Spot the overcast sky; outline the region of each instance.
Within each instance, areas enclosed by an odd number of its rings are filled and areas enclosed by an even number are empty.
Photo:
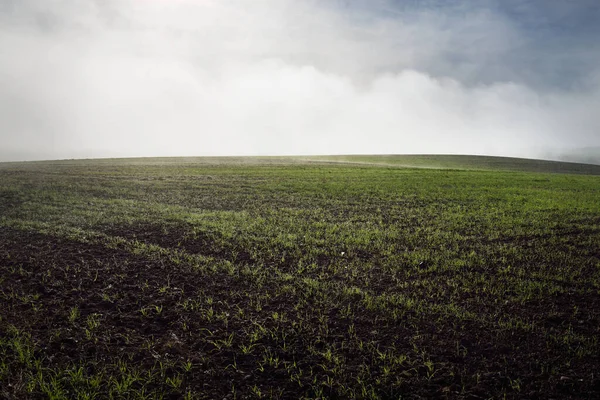
[[[93,0],[0,0],[0,160],[146,156],[418,153],[480,154],[535,157],[600,145],[600,0]]]

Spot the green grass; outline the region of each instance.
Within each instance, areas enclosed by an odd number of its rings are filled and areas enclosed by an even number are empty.
[[[386,156],[379,158],[356,156],[319,161],[296,158],[218,158],[99,160],[1,164],[0,174],[0,302],[0,397],[17,398],[386,398],[446,397],[453,398],[594,397],[600,393],[598,328],[600,320],[600,180],[594,168],[523,160],[445,156]],[[399,168],[401,164],[429,168]],[[539,167],[546,173],[528,172]]]
[[[463,170],[513,171],[526,172],[555,173],[600,175],[600,165],[531,159],[487,156],[445,155],[341,155],[339,156],[314,156],[304,158],[310,161],[323,161],[398,166],[412,168],[456,169]]]
[[[336,163],[376,165],[391,167],[468,170],[503,171],[553,173],[595,175],[600,175],[600,165],[570,162],[504,157],[459,155],[323,155],[321,156],[274,156],[252,157],[184,157],[138,158],[44,161],[20,163],[0,163],[0,167],[20,165],[21,167],[46,165],[81,166],[100,165],[105,166],[160,165],[164,166],[185,165],[227,165],[231,166],[252,165],[294,165],[310,163],[326,164]]]

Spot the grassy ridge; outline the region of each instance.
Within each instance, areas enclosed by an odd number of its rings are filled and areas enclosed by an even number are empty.
[[[309,398],[526,397],[594,397],[600,393],[600,381],[594,371],[599,362],[600,282],[600,178],[582,175],[396,168],[384,166],[311,163],[236,159],[140,160],[133,162],[75,162],[4,164],[0,172],[0,297],[5,306],[0,312],[0,385],[4,397],[102,398],[107,397],[152,398]]]
[[[458,169],[463,170],[489,170],[552,173],[584,174],[595,175],[600,175],[600,165],[587,164],[581,163],[518,158],[485,156],[451,155],[343,155],[339,156],[317,156],[305,158],[308,160],[338,162],[393,165],[412,168]]]
[[[172,157],[71,160],[47,161],[20,163],[23,167],[34,165],[60,165],[71,166],[78,165],[82,166],[99,165],[188,165],[192,164],[201,165],[283,165],[313,163],[342,163],[376,165],[392,167],[465,170],[503,171],[600,175],[600,165],[571,162],[488,156],[451,155],[331,155],[329,156],[273,156],[251,157]],[[0,163],[0,169],[4,165],[15,165],[19,163]]]

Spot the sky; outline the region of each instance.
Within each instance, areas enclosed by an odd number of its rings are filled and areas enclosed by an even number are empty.
[[[111,0],[0,0],[0,161],[79,158],[161,156],[349,154],[478,154],[540,158],[600,148],[600,2],[594,0]]]

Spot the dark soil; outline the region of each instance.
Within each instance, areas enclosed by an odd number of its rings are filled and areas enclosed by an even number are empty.
[[[503,318],[513,315],[537,322],[541,329],[494,329],[492,324],[410,312],[398,320],[377,310],[366,309],[360,301],[349,298],[326,308],[317,297],[308,299],[303,307],[300,293],[283,296],[279,280],[261,284],[240,275],[217,272],[202,272],[182,263],[177,265],[97,244],[83,243],[33,232],[0,227],[0,263],[3,306],[0,312],[0,339],[7,340],[13,335],[8,325],[30,334],[35,347],[34,356],[49,370],[68,370],[81,365],[89,373],[119,374],[119,361],[125,361],[133,370],[158,374],[146,383],[146,390],[164,394],[164,398],[180,398],[189,391],[210,399],[233,398],[232,386],[238,398],[257,397],[252,388],[259,387],[263,396],[290,399],[319,394],[313,383],[333,379],[321,396],[344,399],[344,387],[354,390],[358,397],[368,397],[355,380],[368,368],[371,379],[364,384],[381,398],[489,398],[505,394],[509,398],[600,398],[599,354],[576,355],[580,340],[599,337],[600,305],[598,295],[566,294],[520,306],[481,304],[480,311]],[[167,247],[223,258],[228,252],[214,250],[214,237],[197,235],[192,239],[184,227],[163,228],[159,234],[156,229],[141,229],[109,233]],[[6,354],[1,357],[13,366],[0,380],[5,385],[0,394],[4,398],[45,398],[38,390],[28,395],[20,385],[19,364]],[[372,347],[360,347],[358,343],[373,343],[380,349],[408,355],[412,361],[422,355],[421,364],[396,365],[392,377],[385,375],[384,364]],[[198,300],[206,311],[209,297],[212,311],[231,318],[209,318],[201,311],[181,306],[187,300]],[[257,350],[246,355],[240,350],[259,323],[267,332],[253,343]],[[342,360],[340,374],[330,371],[333,364],[318,354],[332,348]],[[168,386],[166,378],[181,375],[184,380],[179,388]],[[287,320],[275,320],[273,313],[286,314]],[[189,361],[193,367],[182,373],[181,365]],[[266,353],[280,362],[263,362]],[[106,397],[110,382],[104,382],[102,398]],[[79,317],[70,319],[72,308],[79,309]],[[349,325],[355,325],[355,337],[349,337]],[[251,262],[246,255],[231,262]],[[427,360],[436,366],[432,372],[426,367]],[[99,327],[90,327],[89,319],[98,321]],[[159,374],[160,363],[168,366]],[[347,306],[353,313],[342,313]],[[554,338],[565,337],[563,343]],[[326,316],[327,330],[322,322]]]

